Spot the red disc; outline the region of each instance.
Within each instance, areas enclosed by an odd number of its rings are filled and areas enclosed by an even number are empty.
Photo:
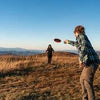
[[[54,40],[55,42],[60,43],[62,41],[60,39],[56,38]]]

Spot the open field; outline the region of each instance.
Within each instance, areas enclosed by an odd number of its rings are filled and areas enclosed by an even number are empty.
[[[78,56],[74,54],[62,52],[57,52],[55,53],[54,54],[52,64],[50,65],[47,64],[47,59],[46,54],[42,54],[31,56],[16,56],[8,55],[0,56],[0,100],[81,100],[81,88],[80,84],[79,79],[82,69],[79,68],[78,63]],[[100,100],[100,73],[99,69],[98,69],[95,76],[94,86],[96,95],[96,100]]]

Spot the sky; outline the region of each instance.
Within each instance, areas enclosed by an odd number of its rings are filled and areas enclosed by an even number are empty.
[[[0,0],[0,47],[13,48],[18,47],[28,49],[44,50],[47,48],[48,44],[51,44],[54,49],[57,50],[76,50],[76,48],[67,44],[64,44],[63,42],[65,39],[74,40],[75,42],[75,37],[73,32],[75,27],[78,25],[83,25],[85,28],[86,33],[92,44],[95,50],[100,50],[100,0]],[[60,43],[58,44],[53,41],[54,38],[59,38],[63,41]]]

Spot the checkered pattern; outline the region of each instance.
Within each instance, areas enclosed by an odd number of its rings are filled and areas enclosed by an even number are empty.
[[[93,48],[88,38],[85,34],[79,34],[77,38],[76,37],[76,41],[72,41],[68,40],[68,43],[73,46],[76,46],[78,50],[80,61],[84,62],[86,65],[95,64],[93,63],[100,64],[100,62],[99,58],[97,54]]]

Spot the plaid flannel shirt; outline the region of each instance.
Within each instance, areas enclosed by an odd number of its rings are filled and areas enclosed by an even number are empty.
[[[93,48],[88,38],[85,34],[79,34],[77,38],[76,37],[76,41],[72,41],[68,40],[68,44],[73,45],[71,46],[76,46],[77,50],[78,49],[79,56],[80,62],[81,60],[84,64],[88,65],[96,63],[96,64],[100,64],[100,62],[99,58],[97,54]]]

